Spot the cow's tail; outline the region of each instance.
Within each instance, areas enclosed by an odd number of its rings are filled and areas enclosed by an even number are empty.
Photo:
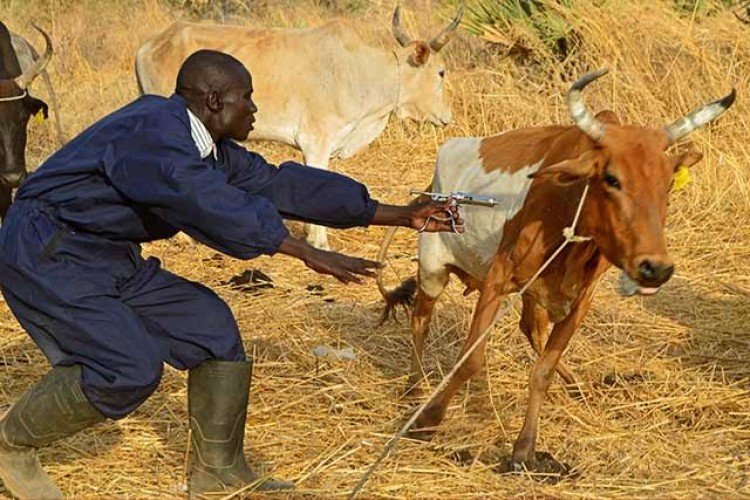
[[[406,309],[413,305],[414,299],[416,292],[417,282],[415,277],[411,277],[405,280],[396,288],[392,290],[387,290],[383,282],[383,267],[376,274],[376,283],[385,303],[378,325],[382,324],[390,317],[396,319],[395,314],[395,310],[397,306],[401,306]],[[385,264],[388,249],[399,227],[389,227],[386,232],[380,247],[377,257],[377,261],[382,264]],[[410,206],[424,201],[428,198],[422,194],[409,202]]]

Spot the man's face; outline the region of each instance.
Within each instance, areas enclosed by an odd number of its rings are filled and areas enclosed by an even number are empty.
[[[255,113],[259,110],[252,99],[253,88],[251,75],[246,71],[238,72],[237,77],[233,79],[233,82],[226,92],[223,99],[224,105],[221,111],[221,116],[224,132],[222,135],[238,141],[244,141],[252,129],[255,121]]]

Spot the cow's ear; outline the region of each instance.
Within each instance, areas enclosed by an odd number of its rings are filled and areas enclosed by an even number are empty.
[[[409,59],[410,63],[415,66],[423,66],[428,60],[430,56],[431,52],[429,46],[423,41],[414,42],[414,50]]]
[[[536,179],[548,179],[560,185],[568,185],[583,179],[592,177],[596,173],[598,163],[602,161],[602,156],[599,151],[593,150],[584,153],[577,158],[567,160],[545,167],[534,173],[529,175],[529,178]]]
[[[28,112],[33,116],[42,111],[44,118],[47,119],[48,117],[48,107],[47,103],[39,99],[29,96],[24,100],[24,105]]]
[[[692,149],[677,155],[672,155],[668,157],[668,161],[669,161],[672,167],[673,171],[677,171],[681,167],[691,167],[701,161],[704,155],[700,152]]]

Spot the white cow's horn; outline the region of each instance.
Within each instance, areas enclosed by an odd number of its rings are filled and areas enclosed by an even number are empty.
[[[430,48],[435,52],[439,52],[449,41],[453,33],[457,28],[463,16],[464,9],[463,5],[461,5],[451,23],[443,29],[443,31],[433,38],[429,43]]]
[[[412,39],[403,29],[401,26],[400,15],[400,5],[396,7],[393,16],[392,24],[393,32],[394,36],[401,46],[404,47],[408,46],[411,43]]]

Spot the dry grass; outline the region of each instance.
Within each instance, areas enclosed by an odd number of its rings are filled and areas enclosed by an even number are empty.
[[[583,34],[589,67],[610,66],[613,72],[585,92],[591,109],[613,108],[626,123],[663,124],[736,86],[740,97],[732,110],[717,123],[690,136],[706,159],[693,171],[694,183],[672,199],[668,236],[679,271],[657,297],[624,299],[616,295],[616,271],[606,274],[590,313],[565,357],[585,386],[585,401],[575,401],[554,384],[543,407],[539,448],[576,467],[580,475],[550,486],[528,477],[496,475],[491,468],[508,450],[522,423],[532,354],[516,328],[517,312],[504,319],[490,340],[487,369],[456,398],[438,435],[431,444],[402,441],[365,486],[363,498],[566,497],[681,498],[750,496],[750,411],[748,309],[750,305],[750,258],[748,146],[750,31],[728,14],[708,19],[677,19],[665,2],[580,2],[570,15]],[[405,323],[374,328],[381,301],[374,285],[345,287],[305,270],[301,264],[283,257],[241,263],[203,248],[182,248],[169,241],[146,245],[146,252],[161,258],[165,267],[213,287],[232,306],[257,365],[245,448],[257,467],[296,481],[300,491],[319,497],[345,497],[413,407],[398,398],[408,369],[409,333]],[[410,188],[425,186],[430,178],[436,149],[447,137],[490,134],[513,127],[545,123],[569,123],[563,97],[568,83],[517,68],[510,60],[485,53],[477,41],[462,36],[446,49],[453,72],[450,76],[455,122],[445,129],[394,122],[374,144],[353,159],[335,163],[336,168],[365,182],[384,201],[405,202]],[[58,50],[51,67],[69,136],[136,96],[132,58],[139,41],[169,23],[174,15],[153,1],[112,2],[43,0],[0,1],[4,21],[39,44],[27,25],[32,18],[50,30]],[[42,451],[42,459],[67,495],[114,497],[180,496],[187,435],[185,374],[168,369],[160,390],[130,418],[102,425]],[[9,404],[48,369],[45,361],[3,305],[0,311],[0,403]],[[474,299],[464,299],[453,284],[438,308],[425,358],[434,384],[454,363],[466,332]],[[329,15],[311,2],[281,2],[285,9],[274,9],[272,0],[257,14],[241,22],[282,26],[316,24]],[[374,257],[383,230],[330,231],[332,245],[343,252]],[[449,17],[451,8],[417,0],[406,2],[406,25],[423,35]],[[414,235],[402,230],[392,248],[388,278],[392,283],[414,272]],[[221,284],[251,266],[272,275],[275,287],[255,296]],[[372,2],[356,14],[358,22],[386,44],[391,2]],[[53,127],[32,125],[28,162],[34,165],[54,150]],[[355,349],[357,361],[315,360],[310,350],[318,344]],[[279,146],[264,144],[254,146],[276,162],[297,153]],[[460,449],[474,457],[465,465],[450,459]],[[323,292],[307,290],[317,283]]]

